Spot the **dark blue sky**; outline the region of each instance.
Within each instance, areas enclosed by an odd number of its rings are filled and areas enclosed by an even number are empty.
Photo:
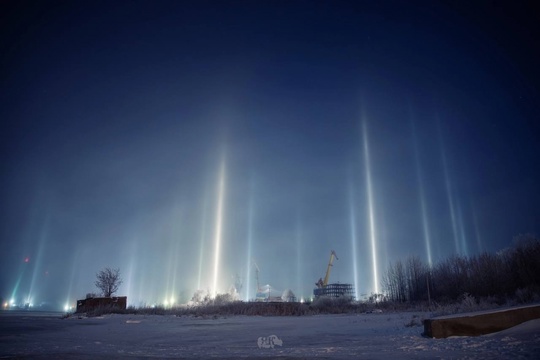
[[[3,1],[0,10],[1,225],[0,298],[65,303],[93,291],[94,274],[104,266],[120,267],[125,280],[120,290],[133,304],[161,302],[164,297],[188,300],[197,288],[226,292],[237,272],[243,280],[242,298],[256,296],[252,258],[260,268],[260,281],[281,291],[290,288],[299,296],[309,297],[315,281],[323,275],[331,248],[339,255],[330,280],[355,283],[359,295],[375,291],[373,252],[380,278],[389,262],[412,255],[435,262],[454,253],[468,255],[510,247],[515,234],[539,232],[540,224],[540,126],[539,13],[533,1],[427,2],[249,2],[118,1],[85,3],[65,1],[37,2]],[[222,232],[218,235],[219,180],[223,180]],[[222,249],[218,257],[218,289],[213,289],[216,240]],[[368,177],[371,181],[371,204],[368,193]]]

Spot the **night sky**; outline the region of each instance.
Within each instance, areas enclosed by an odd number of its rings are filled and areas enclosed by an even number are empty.
[[[161,1],[1,1],[0,5],[0,117],[1,121],[0,228],[0,297],[6,300],[63,306],[95,290],[95,273],[106,266],[120,269],[124,279],[118,295],[127,295],[130,305],[161,304],[166,298],[185,303],[198,288],[219,293],[229,291],[237,275],[242,280],[241,299],[255,298],[255,261],[260,269],[260,285],[270,284],[278,293],[289,288],[299,297],[310,298],[316,280],[324,276],[331,249],[338,254],[329,281],[355,284],[358,297],[381,289],[379,282],[389,262],[415,255],[432,264],[453,254],[472,256],[483,251],[495,252],[511,246],[515,235],[540,232],[540,13],[531,1],[417,2]]]

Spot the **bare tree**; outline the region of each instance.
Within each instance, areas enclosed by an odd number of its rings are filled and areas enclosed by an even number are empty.
[[[388,298],[392,301],[403,302],[407,301],[407,282],[406,269],[402,262],[399,260],[394,264],[390,264],[385,275],[383,279],[383,285],[388,292]]]
[[[95,281],[95,285],[101,292],[104,297],[110,297],[117,291],[119,287],[123,282],[120,276],[120,270],[107,267],[107,268],[99,271],[96,275],[97,280]]]

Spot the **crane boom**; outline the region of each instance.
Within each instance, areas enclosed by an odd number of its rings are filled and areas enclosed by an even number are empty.
[[[330,258],[324,280],[323,282],[322,278],[317,281],[316,284],[318,288],[322,288],[326,287],[328,283],[331,270],[331,268],[333,265],[334,258],[338,260],[339,260],[334,250],[331,250]]]
[[[334,250],[332,250],[331,253],[330,258],[327,269],[325,277],[323,284],[324,288],[328,283],[329,277],[331,269],[331,268],[333,265],[334,256],[337,260],[339,260]]]

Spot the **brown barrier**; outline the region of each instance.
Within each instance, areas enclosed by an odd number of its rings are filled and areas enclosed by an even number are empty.
[[[530,306],[472,314],[462,314],[461,316],[443,317],[424,320],[424,335],[435,338],[446,338],[450,336],[478,336],[500,331],[520,324],[527,321],[540,318],[540,304]]]

